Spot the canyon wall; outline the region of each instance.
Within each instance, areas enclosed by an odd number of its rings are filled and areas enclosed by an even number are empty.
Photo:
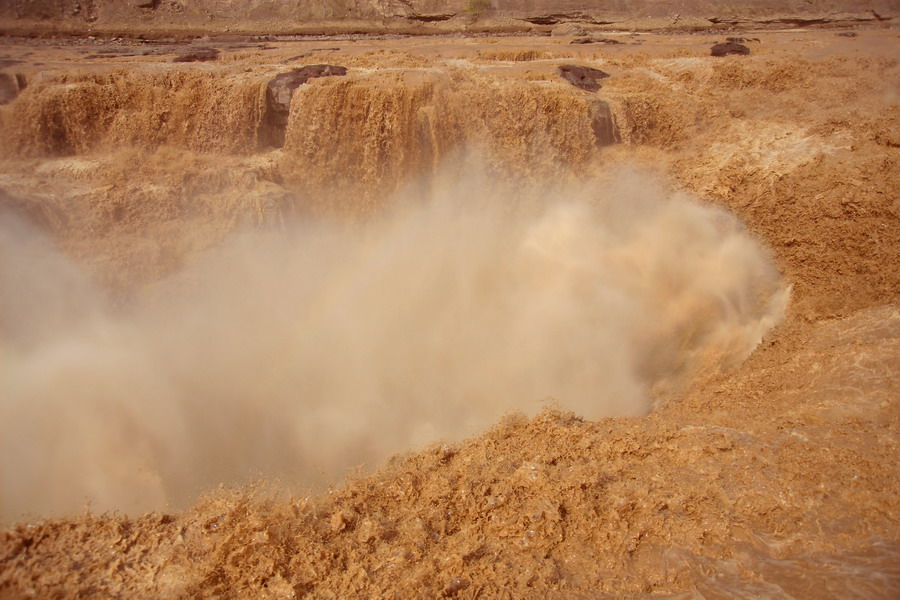
[[[594,27],[636,29],[701,29],[713,27],[767,27],[878,24],[890,23],[897,15],[900,4],[894,0],[829,0],[818,2],[759,0],[731,4],[701,0],[618,0],[606,3],[581,0],[320,0],[316,1],[276,0],[12,0],[0,4],[0,33],[13,34],[46,33],[103,33],[142,36],[155,36],[195,32],[218,33],[309,33],[366,32],[425,33],[475,31],[546,32],[562,23],[572,22]]]

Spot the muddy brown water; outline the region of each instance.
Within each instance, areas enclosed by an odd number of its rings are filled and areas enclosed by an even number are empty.
[[[0,520],[0,597],[447,597],[892,598],[900,591],[897,436],[900,369],[897,33],[883,29],[843,38],[828,32],[753,32],[750,56],[711,57],[709,48],[723,36],[618,35],[623,44],[573,45],[558,38],[403,39],[218,45],[216,60],[175,63],[181,48],[93,40],[91,44],[12,41],[0,47],[0,142]],[[325,64],[346,67],[346,74],[309,79],[294,91],[288,115],[271,121],[269,81],[293,68]],[[577,89],[559,76],[559,66],[575,64],[608,72],[596,93]]]

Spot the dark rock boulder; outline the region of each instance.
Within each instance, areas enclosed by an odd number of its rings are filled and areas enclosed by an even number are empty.
[[[268,82],[266,89],[265,111],[259,131],[259,147],[283,147],[285,139],[285,131],[287,126],[293,92],[301,85],[305,84],[311,78],[346,75],[347,69],[341,66],[319,64],[301,67],[278,75]]]
[[[595,92],[599,90],[602,85],[598,82],[602,79],[609,77],[609,74],[593,68],[575,65],[560,65],[557,70],[560,76],[573,85],[581,89],[591,92]]]
[[[750,55],[750,49],[743,44],[731,42],[727,42],[725,43],[721,43],[714,45],[711,49],[711,55],[715,57],[720,57],[734,54],[735,55]]]

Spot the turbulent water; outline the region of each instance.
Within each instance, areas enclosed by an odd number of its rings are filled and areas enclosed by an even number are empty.
[[[894,597],[898,588],[898,384],[900,325],[896,191],[899,185],[896,39],[890,32],[760,33],[750,55],[713,59],[706,36],[614,36],[621,43],[569,45],[566,38],[342,40],[224,44],[216,62],[173,63],[194,46],[120,41],[23,41],[0,48],[0,439],[0,520],[21,522],[0,532],[0,597],[431,597]],[[272,136],[266,82],[294,66],[327,62],[347,66],[347,75],[314,78],[297,89],[283,130]],[[557,67],[574,62],[609,72],[598,92],[584,92],[559,77]],[[262,477],[266,486],[220,489]]]

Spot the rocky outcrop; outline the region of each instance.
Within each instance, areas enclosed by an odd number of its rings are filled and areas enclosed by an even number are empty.
[[[265,111],[259,131],[259,145],[264,148],[284,146],[286,128],[288,123],[292,98],[295,90],[312,78],[334,76],[346,76],[347,68],[339,66],[319,64],[301,67],[278,75],[269,82],[266,87],[266,98]]]
[[[615,123],[614,117],[608,103],[599,99],[592,99],[589,104],[589,109],[592,127],[597,146],[601,147],[611,145],[622,141]]]
[[[609,74],[594,68],[576,65],[562,65],[557,68],[557,71],[561,77],[576,87],[591,92],[597,92],[601,87],[600,80],[608,78]]]
[[[727,42],[714,45],[711,49],[711,55],[715,57],[721,57],[729,55],[750,55],[750,49],[746,46],[740,43],[732,42]]]

